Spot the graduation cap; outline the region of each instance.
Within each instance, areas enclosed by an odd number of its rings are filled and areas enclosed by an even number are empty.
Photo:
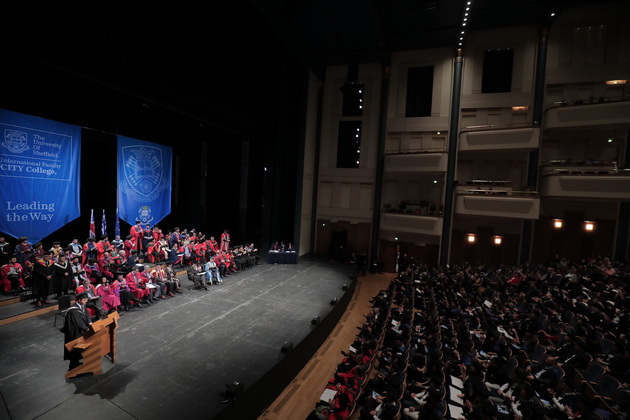
[[[59,241],[55,241],[51,244],[56,245],[61,245],[61,242]]]
[[[93,242],[95,239],[91,237],[87,238],[87,241]]]
[[[128,240],[132,238],[132,236],[131,235],[127,235],[126,238]]]
[[[100,238],[102,240],[107,238],[107,235],[101,235]]]
[[[87,293],[83,292],[84,293],[80,293],[75,296],[75,300],[77,301],[81,299],[87,299],[89,297]]]
[[[28,240],[28,237],[24,237],[26,236],[22,237],[19,237],[18,240],[20,243],[25,241]]]
[[[42,242],[38,242],[34,244],[33,247],[36,248],[37,248],[43,245]]]

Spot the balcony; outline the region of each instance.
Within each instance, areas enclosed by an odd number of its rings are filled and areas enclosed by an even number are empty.
[[[554,104],[545,111],[544,120],[546,134],[556,134],[564,131],[568,132],[586,130],[590,131],[597,130],[626,130],[630,128],[630,101],[615,101],[603,100],[594,103],[581,101],[561,101]]]
[[[442,233],[443,218],[436,215],[432,216],[427,216],[396,212],[383,212],[381,215],[380,230],[385,231],[402,232],[419,235],[440,236]]]
[[[460,185],[456,190],[457,194],[455,202],[455,213],[459,214],[520,219],[538,219],[540,210],[540,200],[536,192],[530,191],[517,191],[513,190],[509,181],[474,180],[461,187]]]
[[[416,154],[393,154],[384,156],[384,169],[385,173],[396,174],[425,173],[446,172],[448,161],[446,153],[420,153]]]
[[[540,136],[540,128],[536,127],[519,127],[515,125],[485,125],[483,126],[473,126],[464,128],[460,134],[459,145],[458,147],[459,151],[510,150],[508,149],[525,150],[533,150],[539,148]]]
[[[565,161],[563,162],[551,162],[541,168],[541,175],[540,188],[542,196],[609,199],[630,199],[630,169],[618,169],[615,162],[607,163],[594,162],[590,164],[575,162]]]

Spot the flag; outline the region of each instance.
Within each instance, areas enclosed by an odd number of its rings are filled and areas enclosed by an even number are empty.
[[[101,231],[102,235],[107,235],[107,227],[105,214],[105,210],[103,208],[102,220]]]
[[[90,229],[89,234],[89,238],[95,238],[95,227],[94,218],[93,209],[91,210]]]
[[[115,229],[115,236],[120,236],[120,225],[118,208],[116,208],[116,212]]]

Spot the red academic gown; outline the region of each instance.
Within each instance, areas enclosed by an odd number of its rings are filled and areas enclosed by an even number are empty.
[[[150,290],[148,287],[140,288],[140,286],[145,286],[148,281],[145,273],[133,272],[128,273],[125,278],[127,285],[128,290],[132,293],[135,299],[141,300],[150,295]]]
[[[131,226],[130,234],[132,237],[133,241],[135,245],[134,249],[142,250],[143,249],[142,244],[142,237],[144,234],[144,229],[140,226]]]
[[[110,243],[111,242],[102,240],[96,243],[97,255],[97,260],[100,261],[103,257],[104,259],[104,253],[110,251],[111,251],[112,248]]]
[[[220,241],[221,239],[220,247],[221,251],[227,251],[229,248],[230,237],[229,233],[224,232],[221,235]]]
[[[22,287],[26,287],[24,281],[22,277],[23,268],[20,264],[16,262],[15,264],[8,263],[3,266],[0,271],[1,286],[3,291],[7,293],[11,291],[11,282],[8,276],[11,271],[11,268],[14,268],[16,272],[20,274],[19,282]]]
[[[131,253],[131,250],[136,249],[136,243],[134,239],[133,238],[124,241],[124,249],[128,257]]]

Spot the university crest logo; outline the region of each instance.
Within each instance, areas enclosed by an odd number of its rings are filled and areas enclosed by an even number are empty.
[[[154,218],[152,216],[151,207],[147,205],[143,206],[140,206],[138,210],[138,216],[137,220],[139,220],[144,224],[150,223],[153,222]]]
[[[120,184],[119,189],[124,193],[133,197],[136,201],[145,202],[149,202],[155,200],[159,195],[163,191],[169,187],[169,180],[163,175],[162,156],[162,149],[150,146],[128,146],[122,148],[122,152],[125,178]]]
[[[17,130],[9,129],[5,129],[4,134],[4,140],[1,145],[8,150],[13,153],[21,153],[31,148],[28,145],[28,136],[25,132]]]

